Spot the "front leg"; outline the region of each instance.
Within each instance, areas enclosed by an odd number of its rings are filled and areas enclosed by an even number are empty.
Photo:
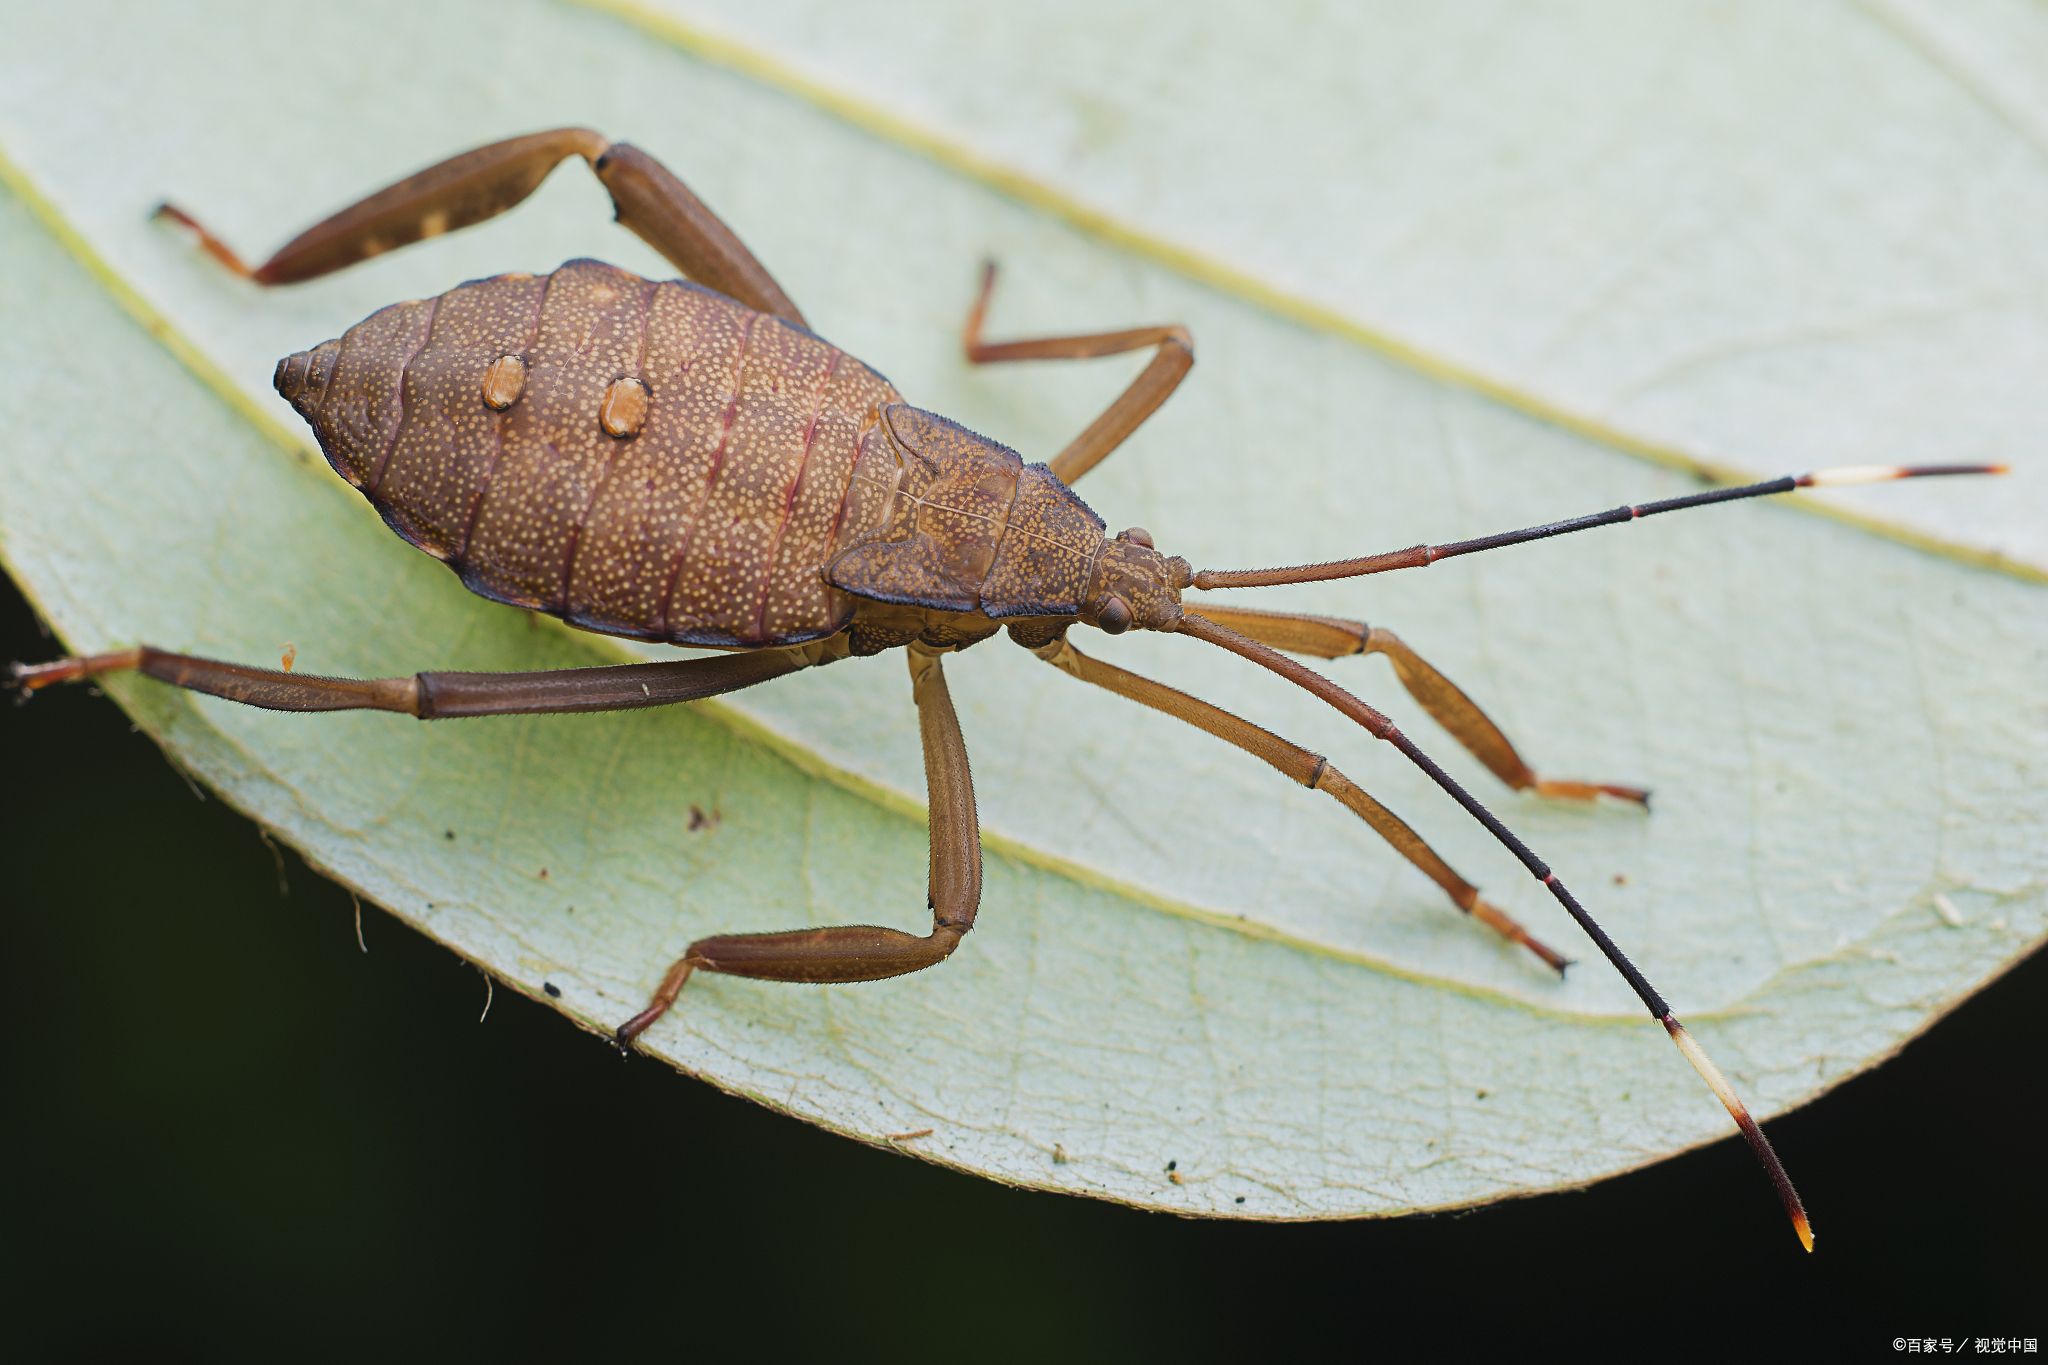
[[[1032,653],[1071,676],[1184,721],[1246,751],[1307,788],[1325,792],[1352,811],[1410,863],[1438,885],[1461,911],[1478,919],[1509,940],[1521,944],[1562,975],[1569,961],[1530,935],[1522,925],[1479,895],[1478,888],[1461,877],[1408,825],[1322,757],[1213,704],[1086,655],[1069,643],[1064,633]]]
[[[923,745],[930,818],[929,904],[934,916],[933,932],[924,937],[885,927],[862,925],[716,936],[695,941],[669,969],[647,1008],[618,1028],[616,1039],[623,1048],[670,1009],[692,973],[701,970],[769,980],[816,984],[878,980],[920,970],[944,960],[973,926],[981,890],[982,866],[977,816],[965,743],[941,670],[939,652],[914,643],[908,652]]]
[[[1506,736],[1470,697],[1389,631],[1346,619],[1221,606],[1205,598],[1190,605],[1205,617],[1273,648],[1327,659],[1374,652],[1386,656],[1403,686],[1445,730],[1511,788],[1558,799],[1592,801],[1602,794],[1648,807],[1650,793],[1637,787],[1542,777],[1524,760]]]

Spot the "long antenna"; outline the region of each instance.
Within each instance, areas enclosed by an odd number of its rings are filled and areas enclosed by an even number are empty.
[[[1429,565],[1440,560],[1688,508],[1789,492],[1802,487],[1817,487],[1947,475],[2007,473],[2006,465],[1872,466],[1839,467],[1740,487],[1725,488],[1634,506],[1628,506],[1520,530],[1438,546],[1421,545],[1354,559],[1268,570],[1202,571],[1195,574],[1191,586],[1202,590],[1319,582]]]
[[[1177,631],[1216,645],[1260,665],[1303,687],[1361,725],[1371,734],[1394,745],[1506,846],[1566,909],[1620,973],[1727,1109],[1770,1179],[1805,1249],[1812,1251],[1813,1233],[1797,1192],[1757,1123],[1724,1077],[1673,1014],[1661,996],[1548,867],[1505,825],[1396,727],[1386,716],[1318,673],[1268,647],[1190,611],[1175,624]]]

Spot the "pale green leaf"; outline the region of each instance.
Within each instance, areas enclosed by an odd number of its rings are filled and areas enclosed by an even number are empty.
[[[681,20],[679,37],[715,51],[720,39],[809,85],[844,94],[1087,213],[1101,214],[1152,250],[1185,256],[1238,290],[1656,458],[1761,477],[1833,464],[2010,461],[2016,473],[1994,501],[1957,484],[1822,494],[1836,510],[2048,572],[2048,233],[2048,10],[2024,0],[1820,0],[1738,4],[1451,0],[1245,9],[1150,0],[959,6],[924,0],[585,0],[654,22]]]
[[[0,50],[0,144],[15,191],[0,202],[0,551],[72,648],[138,642],[261,663],[295,643],[301,669],[347,674],[532,667],[619,657],[621,647],[473,599],[439,566],[400,543],[303,445],[303,427],[267,390],[272,364],[393,300],[585,254],[668,275],[572,166],[508,218],[273,295],[229,279],[146,213],[171,195],[257,255],[331,208],[443,154],[511,133],[576,121],[634,140],[672,164],[756,248],[823,333],[880,367],[911,397],[1044,459],[1142,362],[971,372],[957,359],[956,330],[984,254],[1007,267],[993,326],[1005,335],[1184,320],[1202,359],[1186,388],[1081,490],[1112,525],[1148,525],[1164,547],[1215,567],[1296,561],[1479,533],[1691,488],[1683,477],[1160,263],[1143,240],[1111,245],[821,108],[589,10],[522,2],[446,12],[372,3],[252,25],[241,7],[10,9]],[[796,1114],[867,1138],[930,1127],[923,1154],[998,1178],[1192,1211],[1304,1218],[1452,1205],[1594,1179],[1724,1133],[1726,1118],[1611,972],[1590,962],[1563,984],[1462,918],[1347,814],[1193,731],[1082,687],[999,640],[951,662],[992,852],[980,926],[944,968],[876,986],[804,989],[701,976],[648,1041],[683,1067]],[[1424,741],[1561,871],[1765,1114],[1799,1102],[1887,1053],[2048,931],[2048,678],[2044,589],[1779,507],[1746,505],[1259,601],[1389,624],[1481,700],[1546,770],[1655,787],[1655,816],[1515,799],[1433,730],[1375,660],[1329,665]],[[898,657],[842,664],[710,707],[593,718],[522,718],[427,726],[385,715],[273,716],[127,679],[112,689],[177,759],[338,877],[530,993],[551,981],[572,1017],[607,1030],[639,1006],[670,957],[702,933],[853,921],[925,926],[921,772],[907,678]],[[1328,752],[1546,939],[1587,951],[1539,886],[1397,757],[1296,692],[1190,640],[1084,642]],[[1467,298],[1431,325],[1528,349],[1517,384],[1562,411],[1593,381],[1529,337],[1569,327],[1571,289]],[[1249,275],[1267,266],[1234,219],[1201,217],[1217,168],[1198,144],[1143,138],[1144,187],[1174,211],[1174,231]],[[1304,216],[1326,219],[1397,168],[1307,161],[1293,179]],[[1508,273],[1504,224],[1479,241],[1430,243],[1434,272]],[[1884,385],[1817,398],[1804,421],[1883,424]],[[1399,193],[1454,201],[1471,165],[1408,159]],[[1727,412],[1728,461],[1774,470],[1787,448],[1746,438],[1755,411]],[[192,354],[184,364],[121,310],[123,290]],[[1626,354],[1628,324],[1595,306],[1602,355]],[[1224,63],[1199,23],[1163,44]],[[1489,103],[1471,81],[1413,117]],[[988,58],[989,89],[1044,66]],[[1976,484],[1986,517],[2009,513],[2009,488]],[[232,402],[195,376],[217,366]]]

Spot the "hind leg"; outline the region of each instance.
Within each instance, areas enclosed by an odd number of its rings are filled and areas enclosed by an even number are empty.
[[[739,239],[676,177],[647,153],[584,128],[565,128],[502,141],[449,158],[369,196],[305,231],[260,265],[253,268],[188,213],[166,203],[156,213],[195,232],[203,248],[229,270],[269,287],[312,279],[397,248],[489,219],[521,203],[566,157],[582,155],[611,194],[618,219],[693,280],[760,311],[803,326],[801,313]]]

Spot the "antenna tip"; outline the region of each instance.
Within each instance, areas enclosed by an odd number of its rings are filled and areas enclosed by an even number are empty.
[[[1959,464],[1914,466],[1878,465],[1848,466],[1816,471],[1795,477],[1795,486],[1818,487],[1886,481],[1898,479],[1959,475],[2002,474],[2009,472],[2009,466],[2002,464]]]
[[[1802,1210],[1793,1214],[1792,1220],[1796,1232],[1807,1252],[1811,1253],[1814,1248],[1814,1236],[1807,1218]]]

